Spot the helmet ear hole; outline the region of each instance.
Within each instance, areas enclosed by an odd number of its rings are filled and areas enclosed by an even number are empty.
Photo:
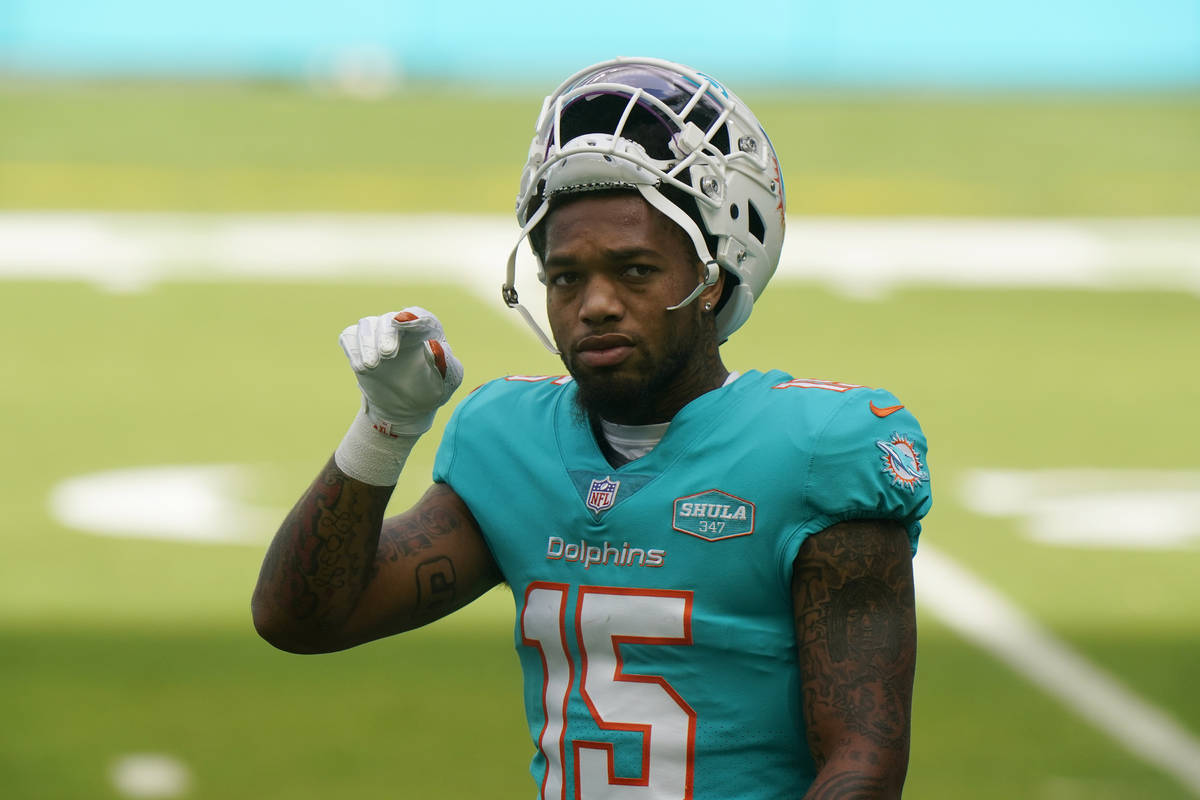
[[[749,216],[748,223],[748,231],[758,242],[765,243],[765,225],[763,219],[752,201],[747,202]]]
[[[729,211],[731,219],[736,220],[739,218],[740,214],[739,206],[735,203],[730,205],[730,209]]]

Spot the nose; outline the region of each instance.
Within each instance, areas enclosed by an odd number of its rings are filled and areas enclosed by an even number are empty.
[[[591,275],[583,287],[580,300],[579,315],[581,320],[590,325],[595,325],[608,321],[620,320],[623,315],[624,306],[619,295],[618,287],[605,275]]]

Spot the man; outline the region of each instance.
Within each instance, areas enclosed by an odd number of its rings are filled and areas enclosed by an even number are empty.
[[[487,383],[459,404],[440,444],[432,486],[412,510],[385,521],[383,511],[409,451],[463,374],[435,317],[418,307],[364,319],[341,335],[364,398],[361,411],[332,459],[290,514],[269,549],[254,597],[255,626],[271,644],[296,652],[329,652],[423,625],[464,605],[503,580],[513,591],[527,714],[536,751],[531,768],[542,798],[898,798],[907,766],[915,636],[911,556],[930,501],[923,435],[912,416],[888,392],[772,372],[729,373],[718,346],[745,321],[777,263],[783,236],[784,190],[772,144],[743,103],[708,76],[666,61],[629,59],[597,65],[572,76],[546,101],[517,200],[518,215],[539,259],[552,337],[570,377],[513,376]],[[513,253],[503,297],[522,312],[513,280]]]

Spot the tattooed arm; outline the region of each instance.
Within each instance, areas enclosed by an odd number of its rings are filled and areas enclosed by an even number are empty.
[[[916,643],[915,608],[910,546],[902,526],[895,522],[866,520],[839,523],[807,539],[794,564],[793,597],[802,685],[802,702],[810,749],[819,772],[805,799],[810,800],[900,798],[907,768]]]
[[[393,488],[368,485],[346,476],[331,459],[284,521],[267,551],[252,601],[254,623],[260,635],[276,647],[297,653],[331,652],[423,625],[464,606],[500,581],[499,572],[468,508],[449,485],[434,484],[410,511],[385,521],[382,517]]]

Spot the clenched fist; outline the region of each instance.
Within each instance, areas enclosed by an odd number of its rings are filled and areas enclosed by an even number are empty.
[[[447,401],[460,384],[463,376],[463,368],[447,342],[440,322],[433,314],[419,307],[409,307],[402,311],[364,318],[341,333],[339,341],[349,360],[363,396],[367,414],[376,430],[386,435],[405,434],[418,436],[431,428],[436,410]]]
[[[447,401],[463,380],[463,368],[447,343],[440,321],[427,310],[413,306],[400,311],[362,319],[342,331],[339,341],[354,371],[363,399],[361,410],[335,455],[339,468],[352,477],[374,485],[393,485],[416,438],[431,428],[437,409]]]

